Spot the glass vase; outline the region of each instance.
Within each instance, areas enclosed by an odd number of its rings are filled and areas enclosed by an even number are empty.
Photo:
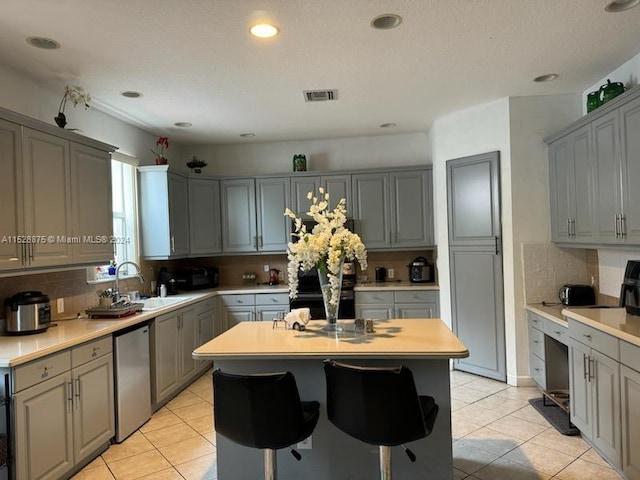
[[[340,264],[339,272],[338,276],[337,295],[338,300],[337,304],[332,304],[331,301],[333,289],[328,277],[328,273],[326,268],[318,268],[318,276],[323,299],[326,321],[328,322],[322,330],[332,332],[338,332],[343,330],[338,324],[339,304],[342,282],[342,268],[344,260]]]

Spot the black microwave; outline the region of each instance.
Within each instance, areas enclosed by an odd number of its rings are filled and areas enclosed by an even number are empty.
[[[193,290],[218,287],[219,283],[219,271],[217,267],[188,267],[179,270],[176,274],[176,285],[179,290]]]

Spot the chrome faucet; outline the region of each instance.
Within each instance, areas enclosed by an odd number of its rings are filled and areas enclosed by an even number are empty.
[[[132,265],[136,268],[137,272],[136,276],[139,278],[141,284],[145,283],[144,282],[144,278],[139,267],[135,262],[127,261],[118,265],[116,270],[115,281],[115,291],[116,301],[120,301],[121,299],[119,287],[119,273],[122,267],[127,264]]]

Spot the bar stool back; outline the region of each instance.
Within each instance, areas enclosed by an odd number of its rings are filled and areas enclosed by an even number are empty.
[[[265,480],[275,480],[277,476],[276,450],[294,445],[311,435],[319,419],[319,401],[301,402],[295,379],[291,372],[243,375],[223,372],[218,369],[213,372],[214,404],[214,419],[216,431],[235,443],[245,446],[264,450]],[[297,451],[290,449],[299,461],[301,457]]]
[[[379,446],[381,478],[385,480],[391,479],[391,446],[402,445],[411,461],[415,461],[415,455],[402,444],[426,437],[431,433],[439,409],[432,396],[418,396],[411,370],[407,367],[387,368],[359,367],[326,360],[324,364],[327,392],[327,412],[329,420],[339,429],[345,433],[363,442]]]

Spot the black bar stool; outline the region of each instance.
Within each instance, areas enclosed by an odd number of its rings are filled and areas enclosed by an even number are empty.
[[[402,445],[410,460],[414,463],[416,456],[402,444],[427,437],[431,432],[438,412],[438,406],[431,396],[418,396],[411,370],[403,366],[396,368],[379,368],[352,366],[325,359],[324,365],[327,391],[327,412],[329,420],[339,429],[354,438],[366,443],[379,446],[381,480],[391,480],[391,446]]]
[[[291,372],[243,375],[222,372],[218,369],[213,372],[214,404],[214,419],[216,431],[235,443],[245,446],[264,450],[265,480],[276,480],[277,474],[276,450],[289,447],[295,458],[300,461],[301,455],[290,446],[307,438],[313,432],[319,417],[319,401],[301,402],[295,379]]]

